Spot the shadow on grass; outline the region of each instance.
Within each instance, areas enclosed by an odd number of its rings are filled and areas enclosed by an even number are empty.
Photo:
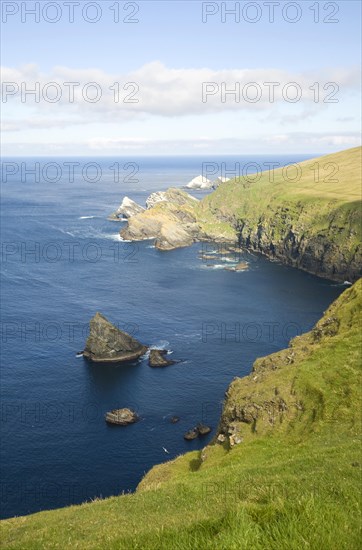
[[[201,457],[201,451],[200,451],[197,458],[194,458],[189,461],[189,470],[193,472],[194,472],[198,471],[201,466],[202,462]]]

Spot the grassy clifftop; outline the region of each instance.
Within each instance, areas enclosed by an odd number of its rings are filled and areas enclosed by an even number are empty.
[[[289,348],[255,362],[253,372],[247,377],[234,380],[228,390],[218,433],[224,441],[211,444],[202,451],[189,453],[152,469],[141,482],[136,494],[128,495],[1,522],[2,548],[51,549],[63,548],[92,549],[223,549],[290,550],[311,549],[356,550],[360,548],[361,418],[360,333],[362,294],[362,281],[359,280],[336,300],[312,331],[293,340]]]
[[[298,168],[291,167],[261,173],[254,180],[254,176],[238,178],[223,184],[213,193],[202,201],[199,206],[201,218],[210,216],[229,224],[234,228],[240,244],[271,257],[318,275],[338,280],[357,280],[361,275],[362,254],[361,249],[361,147],[299,163]]]

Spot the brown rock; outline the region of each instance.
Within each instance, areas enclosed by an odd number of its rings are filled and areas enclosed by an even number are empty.
[[[83,355],[88,359],[94,362],[116,362],[129,361],[137,359],[147,351],[147,348],[128,334],[120,330],[106,319],[104,316],[97,312],[90,322],[90,333],[86,343]]]
[[[201,423],[199,423],[196,428],[201,436],[206,435],[211,432],[211,428],[208,426]]]
[[[171,365],[175,363],[175,361],[171,360],[165,359],[165,355],[167,355],[167,350],[160,349],[160,350],[156,349],[152,349],[150,350],[149,361],[149,366],[154,367],[165,367]]]

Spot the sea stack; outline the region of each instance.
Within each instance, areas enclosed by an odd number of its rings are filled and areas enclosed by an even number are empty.
[[[154,367],[164,367],[172,365],[176,363],[176,361],[166,359],[165,357],[167,354],[167,350],[160,349],[151,349],[150,351],[149,362],[149,366]]]
[[[145,211],[145,208],[144,208],[128,197],[124,197],[123,201],[117,210],[112,214],[109,217],[110,220],[117,220],[128,219],[136,215]]]
[[[84,357],[94,362],[119,362],[135,360],[141,356],[147,351],[147,347],[142,344],[125,332],[120,330],[106,319],[103,315],[97,312],[90,322],[90,333],[84,351]]]

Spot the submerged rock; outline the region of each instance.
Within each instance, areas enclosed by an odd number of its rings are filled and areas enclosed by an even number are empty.
[[[226,267],[225,269],[229,271],[244,271],[248,270],[249,266],[247,262],[241,261],[243,262],[239,262],[236,266],[230,267]]]
[[[110,220],[118,220],[124,218],[128,219],[146,210],[144,208],[128,197],[126,196],[119,207],[114,213],[110,215]]]
[[[97,312],[90,322],[90,333],[86,343],[83,355],[88,359],[95,362],[115,362],[128,361],[137,359],[147,351],[147,347],[143,345],[138,341],[125,332],[120,330],[106,319],[103,315]]]
[[[139,419],[138,415],[132,410],[127,408],[123,408],[121,409],[115,409],[107,413],[105,417],[106,422],[113,424],[125,426],[126,425],[137,422]]]
[[[170,420],[171,423],[174,424],[179,422],[180,421],[180,417],[176,416],[172,416]]]
[[[152,349],[150,350],[149,361],[149,366],[154,367],[165,367],[176,363],[174,360],[169,360],[165,358],[165,355],[167,355],[167,350],[161,349]]]

